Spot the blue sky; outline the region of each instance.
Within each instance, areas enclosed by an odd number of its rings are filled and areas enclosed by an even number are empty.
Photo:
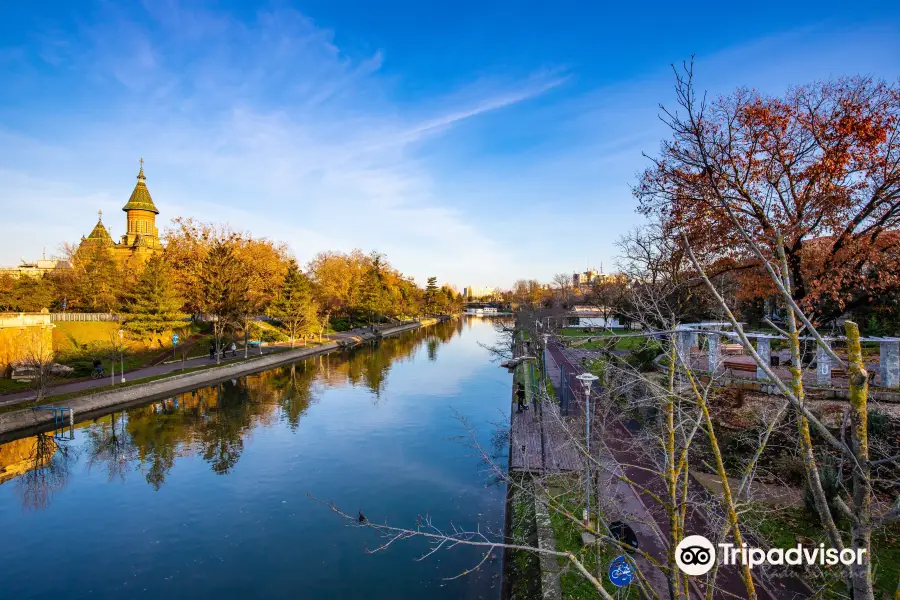
[[[3,3],[0,18],[0,265],[33,259],[91,231],[99,209],[116,237],[124,232],[123,206],[130,194],[141,156],[162,227],[176,214],[220,222],[288,243],[302,264],[320,250],[378,249],[399,269],[423,282],[429,274],[456,285],[509,285],[519,277],[549,281],[554,273],[614,263],[616,238],[641,221],[629,188],[666,133],[657,118],[659,103],[673,103],[670,64],[696,54],[696,78],[701,87],[716,95],[743,85],[778,94],[792,84],[857,73],[896,80],[900,72],[900,8],[896,3],[762,2],[677,5],[640,3],[508,2],[196,2],[169,0],[85,2]]]

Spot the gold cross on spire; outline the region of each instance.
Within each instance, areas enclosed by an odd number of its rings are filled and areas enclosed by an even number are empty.
[[[102,221],[102,210],[98,210],[98,221]]]
[[[142,168],[144,162],[142,156],[139,160],[141,167]]]

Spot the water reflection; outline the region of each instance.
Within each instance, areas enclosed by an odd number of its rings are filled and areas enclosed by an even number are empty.
[[[324,387],[363,386],[372,392],[373,403],[382,401],[392,366],[409,358],[425,343],[429,362],[437,360],[439,347],[463,331],[463,320],[458,320],[407,333],[345,353],[325,355],[280,368],[207,387],[142,406],[117,412],[77,425],[74,442],[47,432],[0,445],[0,486],[12,482],[25,510],[46,508],[51,504],[54,494],[66,486],[75,465],[82,457],[87,470],[104,472],[109,482],[122,482],[138,473],[154,490],[160,490],[178,458],[200,456],[215,474],[231,473],[240,460],[248,437],[254,429],[284,422],[295,432],[310,406],[317,402],[317,393]]]

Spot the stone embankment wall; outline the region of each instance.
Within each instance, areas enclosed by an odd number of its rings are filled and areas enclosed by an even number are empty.
[[[10,363],[24,359],[41,357],[48,358],[52,356],[52,330],[54,326],[51,321],[49,312],[42,313],[0,313],[0,377],[7,368]]]
[[[117,389],[100,392],[54,403],[74,410],[76,422],[93,415],[117,407],[131,405],[177,394],[184,391],[275,367],[339,349],[338,342],[330,342],[322,345],[285,351],[218,367],[166,377],[158,380]],[[0,414],[0,441],[13,438],[24,432],[52,427],[54,419],[52,412],[27,408]],[[377,333],[365,333],[360,335],[361,341],[365,341],[393,335],[440,321],[431,319],[382,330]]]

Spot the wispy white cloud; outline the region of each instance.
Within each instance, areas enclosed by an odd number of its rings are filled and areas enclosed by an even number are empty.
[[[477,94],[467,90],[463,97],[425,97],[409,117],[389,101],[390,85],[377,76],[384,57],[380,52],[360,57],[345,56],[333,41],[333,36],[296,11],[261,12],[252,24],[171,4],[162,9],[149,3],[149,18],[114,13],[83,30],[72,70],[92,72],[97,89],[113,84],[105,113],[42,136],[8,129],[5,134],[23,139],[16,165],[34,181],[46,181],[50,186],[17,184],[18,195],[36,204],[54,200],[48,197],[51,186],[99,191],[70,197],[51,218],[70,240],[92,227],[94,206],[102,196],[104,208],[129,194],[136,156],[147,159],[148,184],[164,217],[188,215],[204,219],[233,221],[233,225],[288,242],[303,261],[323,249],[377,248],[386,252],[398,267],[422,280],[429,274],[463,285],[473,276],[490,279],[499,267],[513,268],[510,253],[479,216],[455,208],[451,199],[440,197],[428,167],[417,157],[416,144],[463,122],[545,93],[565,81],[559,74],[538,74],[522,82],[478,82]],[[0,241],[2,262],[12,261],[14,248],[34,248],[33,236],[12,235]],[[0,172],[0,187],[17,175]],[[53,154],[66,157],[54,166],[45,159]],[[487,269],[480,258],[488,254],[495,262]],[[4,164],[12,157],[0,150]],[[116,225],[114,213],[106,221]]]
[[[569,69],[539,69],[517,80],[502,73],[482,73],[455,89],[404,96],[402,75],[384,73],[391,49],[349,53],[336,42],[334,34],[295,10],[264,11],[245,21],[223,12],[187,7],[174,0],[145,0],[146,14],[125,13],[113,4],[70,39],[47,31],[33,48],[0,48],[0,73],[16,72],[16,82],[63,100],[58,111],[46,110],[25,124],[18,119],[0,120],[0,204],[5,212],[0,263],[12,262],[88,232],[99,208],[114,229],[124,223],[117,212],[130,193],[139,156],[145,157],[148,184],[165,220],[178,214],[223,222],[289,243],[302,262],[321,249],[379,249],[399,268],[421,280],[430,275],[461,285],[508,285],[517,277],[548,279],[554,272],[612,262],[615,237],[637,221],[629,185],[666,132],[657,119],[658,103],[672,100],[669,64],[681,56],[661,57],[657,69],[622,80],[595,82],[590,90]],[[778,92],[791,83],[850,72],[897,73],[897,32],[888,25],[848,28],[827,24],[736,45],[697,59],[699,81],[716,94],[743,84]],[[515,140],[499,149],[493,143],[506,136]],[[488,126],[502,120],[502,132]]]

